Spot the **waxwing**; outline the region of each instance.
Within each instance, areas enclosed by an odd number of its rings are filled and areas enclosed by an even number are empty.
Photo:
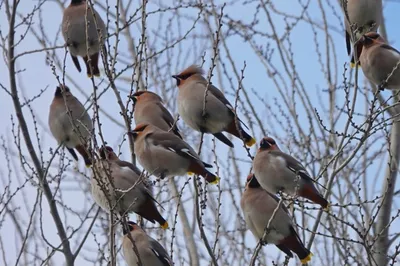
[[[171,131],[180,138],[182,138],[173,117],[168,110],[164,107],[163,102],[161,97],[155,93],[148,91],[140,91],[135,93],[131,97],[134,102],[134,117],[136,125],[143,124],[150,124],[155,126],[165,131]]]
[[[99,152],[100,160],[95,163],[96,175],[92,175],[91,182],[91,188],[93,197],[97,204],[109,213],[110,207],[116,210],[119,214],[123,215],[130,212],[134,212],[153,223],[157,221],[163,229],[168,228],[168,224],[156,208],[156,200],[153,198],[151,188],[146,180],[144,180],[139,169],[131,163],[119,159],[110,146],[100,148]]]
[[[262,187],[269,192],[274,194],[281,191],[293,196],[299,196],[304,197],[320,205],[324,208],[328,208],[328,203],[314,186],[314,181],[301,163],[291,156],[281,151],[273,138],[266,137],[261,140],[259,149],[254,159],[253,164],[254,173]]]
[[[98,66],[99,52],[103,46],[105,53],[105,48],[104,44],[107,32],[105,25],[99,14],[94,10],[91,9],[89,4],[87,4],[85,0],[71,0],[70,4],[64,11],[62,23],[62,33],[70,52],[72,60],[79,72],[81,72],[81,68],[77,56],[83,57],[83,58],[86,65],[88,77],[99,76],[100,72]]]
[[[212,167],[212,166],[201,161],[197,153],[184,141],[172,133],[163,131],[155,126],[147,124],[140,124],[130,133],[134,139],[134,149],[138,160],[145,170],[151,174],[161,178],[175,176],[181,176],[187,174],[197,174],[203,176],[209,183],[213,184],[218,183],[219,178],[207,170],[206,167]]]
[[[79,160],[74,150],[75,149],[81,154],[85,161],[86,166],[90,166],[91,162],[90,155],[87,149],[93,127],[92,121],[85,108],[78,99],[74,97],[67,86],[58,86],[56,90],[54,98],[50,106],[49,117],[48,123],[52,134],[59,144],[63,144],[71,154],[75,160]]]
[[[227,132],[243,140],[247,146],[252,146],[255,142],[254,138],[244,131],[242,127],[242,123],[239,119],[235,119],[236,114],[232,106],[225,97],[222,92],[210,83],[206,94],[207,81],[203,76],[203,70],[199,67],[192,65],[177,75],[172,76],[176,81],[179,89],[178,98],[178,110],[181,117],[190,127],[199,132],[212,134],[218,139],[227,145],[233,147],[232,143],[222,132]],[[204,106],[206,107],[205,113]],[[207,95],[206,100],[205,95]]]
[[[135,223],[129,220],[128,225],[130,231],[123,231],[124,235],[122,242],[122,249],[125,260],[128,266],[135,266],[139,265],[146,266],[172,266],[173,264],[171,259],[166,251],[163,246],[154,239],[147,235],[142,228]],[[129,233],[134,242],[138,254],[140,259],[141,264],[139,264],[139,260],[131,240],[127,237]]]
[[[279,207],[275,213],[275,210],[278,206],[279,200],[276,196],[263,189],[254,175],[250,174],[247,179],[246,188],[241,198],[241,207],[247,225],[258,241],[262,238],[263,243],[274,244],[288,256],[292,258],[292,251],[297,255],[303,264],[304,264],[311,260],[312,253],[304,246],[293,225],[292,220],[286,207],[282,204]],[[263,239],[265,229],[268,225],[269,222],[269,230]]]
[[[341,0],[340,2],[342,6],[343,12],[347,11],[348,19],[345,13],[344,17],[346,32],[345,31],[346,39],[346,46],[349,56],[351,52],[351,43],[356,43],[360,39],[362,35],[368,32],[372,31],[376,32],[382,22],[382,0]],[[353,25],[353,28],[355,40],[351,40],[351,33],[352,29],[351,25]],[[354,53],[351,60],[352,65],[354,62]],[[342,5],[347,3],[346,7]]]
[[[387,44],[385,40],[377,33],[373,32],[366,33],[368,34],[363,35],[359,42],[362,47],[362,51],[359,60],[361,67],[366,78],[377,86],[382,90],[385,88],[395,90],[400,89],[400,52],[391,46]],[[394,70],[397,65],[397,69],[394,71]]]

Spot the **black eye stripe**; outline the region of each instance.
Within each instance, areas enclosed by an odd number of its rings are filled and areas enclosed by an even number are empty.
[[[185,80],[194,74],[195,73],[189,73],[191,74],[187,74],[179,76],[180,79]]]

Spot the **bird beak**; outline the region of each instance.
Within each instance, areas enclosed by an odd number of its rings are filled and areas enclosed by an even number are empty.
[[[172,79],[173,78],[177,80],[180,78],[176,75],[172,75]]]

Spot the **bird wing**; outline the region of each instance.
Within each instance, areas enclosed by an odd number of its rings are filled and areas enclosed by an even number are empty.
[[[208,89],[211,94],[212,94],[220,101],[229,109],[234,113],[234,109],[232,105],[230,103],[225,97],[223,93],[217,88],[214,85],[210,84],[209,85]]]
[[[171,127],[172,127],[172,131],[179,137],[182,139],[181,135],[180,134],[179,129],[178,129],[174,119],[170,113],[165,107],[162,103],[158,102],[157,105],[160,109],[162,114],[162,117],[167,124]]]
[[[138,175],[140,176],[141,174],[141,172],[136,166],[129,162],[120,160],[117,160],[116,163],[118,165],[121,167],[127,167],[129,168]]]
[[[210,84],[209,87],[209,91],[220,101],[230,110],[233,116],[236,116],[236,119],[243,125],[248,129],[248,128],[244,122],[237,117],[235,111],[233,107],[230,103],[225,97],[223,93],[217,88],[214,85]]]
[[[121,179],[115,181],[116,183],[116,187],[120,187],[123,188],[127,186],[126,184],[131,184],[133,180],[137,181],[139,178],[141,174],[140,170],[134,165],[132,163],[125,161],[119,160],[114,162],[121,168],[126,167],[133,171],[137,176],[138,177],[133,177],[133,175],[125,175],[121,176]],[[154,198],[152,194],[151,189],[146,181],[147,180],[142,180],[137,184],[136,189],[140,190],[145,196],[149,198],[160,206],[162,207],[160,203]],[[120,191],[116,190],[118,191],[116,192],[122,192]],[[121,183],[124,182],[124,184]]]
[[[152,238],[150,238],[150,248],[151,250],[164,266],[171,266],[173,265],[171,260],[168,254],[161,244],[160,244],[155,240]]]
[[[400,56],[400,52],[398,50],[391,46],[387,44],[380,44],[380,47],[388,50],[392,52],[395,52],[393,53],[397,56]]]
[[[286,167],[291,171],[297,175],[298,175],[306,181],[314,182],[312,181],[314,181],[301,163],[291,156],[281,151],[277,150],[272,150],[274,151],[269,151],[270,154],[284,159],[286,163]]]
[[[160,146],[183,157],[193,160],[200,161],[200,160],[196,152],[185,142],[175,135],[168,132],[162,132],[158,131],[160,132],[154,132],[146,136],[151,138],[154,145],[156,146]]]

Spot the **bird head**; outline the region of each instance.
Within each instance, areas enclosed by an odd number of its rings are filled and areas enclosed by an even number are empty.
[[[99,150],[99,154],[100,158],[104,160],[109,159],[114,155],[116,156],[113,150],[110,146],[101,146]]]
[[[135,231],[133,230],[137,229],[138,225],[134,222],[133,221],[129,221],[127,222],[129,231],[126,230],[124,226],[123,227],[123,234],[125,235],[132,231]]]
[[[62,85],[58,86],[57,85],[55,93],[55,97],[63,97],[63,93],[65,94],[70,93],[70,89],[66,86]]]
[[[131,131],[127,133],[130,134],[133,138],[135,141],[136,139],[139,135],[143,133],[143,131],[150,125],[148,124],[140,124],[138,125]]]
[[[264,137],[260,142],[260,150],[279,150],[279,149],[274,139],[270,137]]]
[[[378,33],[374,32],[369,32],[365,34],[359,39],[359,42],[365,47],[369,47],[375,44],[380,43],[386,43],[386,42]]]
[[[184,70],[180,73],[172,76],[175,80],[176,78],[177,86],[179,87],[183,85],[190,77],[195,76],[202,76],[204,72],[203,71],[201,67],[194,65],[191,66]]]
[[[145,101],[149,100],[151,101],[162,102],[162,98],[158,95],[157,94],[150,91],[138,91],[130,96],[134,103],[135,104],[139,101]]]

